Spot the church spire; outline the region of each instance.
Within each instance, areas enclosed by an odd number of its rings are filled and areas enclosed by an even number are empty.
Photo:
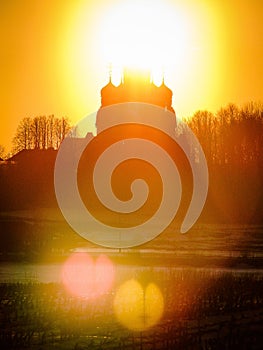
[[[160,85],[165,85],[164,78],[164,68],[162,68],[162,84]]]
[[[109,63],[109,68],[108,66],[109,72],[108,70],[109,78],[109,83],[112,83],[112,63]]]

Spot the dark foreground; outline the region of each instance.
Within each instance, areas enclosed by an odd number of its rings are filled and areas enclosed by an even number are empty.
[[[162,293],[164,301],[164,313],[158,324],[147,330],[139,332],[128,330],[118,322],[114,313],[113,302],[115,291],[121,281],[116,281],[111,292],[92,300],[87,300],[71,296],[67,293],[61,284],[55,283],[46,284],[34,283],[0,283],[0,349],[35,349],[39,350],[66,349],[82,350],[91,349],[187,349],[191,350],[200,349],[262,349],[263,339],[263,275],[256,273],[210,273],[196,270],[174,271],[170,270],[165,273],[162,271],[135,276],[142,286],[146,286],[152,279]]]

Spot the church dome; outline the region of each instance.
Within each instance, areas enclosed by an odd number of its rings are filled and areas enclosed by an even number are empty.
[[[158,104],[163,107],[166,108],[174,113],[174,111],[172,107],[172,94],[173,96],[172,90],[165,85],[164,81],[164,79],[162,83],[158,88],[158,95],[157,100],[158,98]]]
[[[173,93],[171,89],[166,86],[163,78],[162,84],[158,87],[151,81],[150,77],[150,73],[147,71],[143,71],[130,69],[126,69],[124,72],[123,81],[119,86],[115,86],[112,82],[110,73],[109,81],[101,90],[101,107],[103,107],[118,103],[133,102],[142,102],[147,103],[154,104],[175,113],[172,107],[172,99]]]
[[[116,97],[116,91],[117,87],[112,83],[111,78],[108,83],[101,89],[101,106],[103,107],[112,104]]]

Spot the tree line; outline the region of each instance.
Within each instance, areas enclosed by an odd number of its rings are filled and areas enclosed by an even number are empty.
[[[197,136],[205,154],[208,165],[209,173],[209,188],[208,199],[205,210],[208,217],[212,211],[217,218],[221,216],[226,222],[230,221],[239,222],[262,222],[263,220],[263,147],[263,102],[251,102],[239,107],[234,104],[229,104],[225,107],[220,108],[217,113],[212,113],[206,110],[198,111],[191,117],[184,120],[190,127]],[[191,151],[199,153],[195,148]]]
[[[16,153],[24,149],[45,149],[52,148],[57,149],[69,131],[71,127],[70,123],[68,119],[64,117],[60,118],[55,117],[53,114],[49,116],[41,116],[30,118],[31,117],[26,117],[21,120],[18,126],[12,143],[13,145],[13,153]]]
[[[205,153],[207,161],[209,165],[222,165],[232,164],[243,166],[255,163],[262,163],[263,159],[262,147],[263,143],[263,103],[259,102],[251,102],[240,107],[234,104],[230,104],[220,109],[215,114],[206,110],[198,110],[193,116],[183,119],[193,131],[197,137]],[[51,116],[26,117],[21,120],[18,126],[12,143],[14,153],[24,149],[43,149],[52,148],[57,149],[71,128],[69,119],[64,117],[60,118],[50,115]],[[5,150],[0,146],[2,156]],[[191,151],[196,152],[196,150]]]
[[[263,103],[259,102],[251,102],[240,107],[233,103],[221,108],[215,113],[206,110],[198,111],[192,116],[184,120],[190,127],[196,135],[204,151],[208,165],[209,175],[209,189],[208,196],[201,219],[206,222],[230,222],[263,223]],[[32,197],[28,203],[33,206],[35,192],[37,193],[34,205],[55,206],[55,198],[53,186],[53,174],[56,152],[52,151],[47,154],[36,154],[31,157],[32,164],[25,163],[18,165],[21,171],[14,172],[12,167],[0,169],[1,182],[6,181],[6,185],[2,187],[2,197],[6,194],[6,199],[3,203],[4,210],[9,200],[11,208],[15,205],[13,198],[18,202],[27,205],[24,199],[29,197],[27,187],[30,186]],[[52,115],[47,117],[23,118],[18,126],[13,142],[14,153],[24,149],[34,149],[39,150],[52,148],[56,150],[70,129],[70,124],[67,118],[56,118]],[[198,150],[192,147],[191,151],[194,157],[198,156]],[[42,195],[41,197],[38,190],[43,187]],[[25,193],[21,194],[22,188],[24,188]],[[32,166],[33,162],[39,166]],[[21,173],[21,180],[17,179]],[[27,182],[24,180],[27,173]],[[33,191],[34,183],[36,191]],[[16,188],[17,182],[20,187]]]
[[[239,108],[234,104],[229,104],[225,107],[221,108],[218,112],[214,114],[208,111],[197,111],[192,117],[183,119],[191,128],[198,138],[205,152],[206,158],[209,165],[234,165],[245,166],[257,163],[262,163],[263,157],[262,151],[263,139],[263,103],[259,102],[250,102]]]

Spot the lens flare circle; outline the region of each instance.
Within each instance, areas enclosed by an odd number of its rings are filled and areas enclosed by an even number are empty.
[[[144,289],[142,286],[137,280],[133,279],[127,281],[118,288],[114,300],[114,312],[119,322],[127,328],[134,331],[143,331],[157,324],[161,318],[164,310],[164,302],[162,293],[156,284],[150,282]]]
[[[93,173],[93,183],[97,197],[105,207],[114,212],[123,213],[135,212],[141,208],[148,196],[148,185],[141,179],[136,179],[131,185],[132,198],[127,201],[120,201],[114,194],[111,187],[111,179],[114,169],[121,163],[129,159],[137,159],[145,161],[152,165],[160,174],[163,184],[163,191],[161,201],[158,209],[148,220],[137,226],[121,228],[107,225],[96,219],[89,211],[83,202],[79,192],[78,183],[78,167],[82,154],[94,138],[90,131],[90,119],[94,118],[94,113],[91,118],[87,117],[78,124],[60,146],[55,166],[55,190],[59,206],[64,216],[73,229],[83,237],[99,245],[116,248],[133,247],[147,242],[153,239],[166,229],[175,217],[180,203],[182,191],[182,185],[177,165],[167,152],[157,144],[143,137],[137,138],[127,138],[109,145],[98,158]],[[193,193],[189,207],[181,226],[181,233],[187,232],[199,217],[206,199],[208,186],[208,172],[205,157],[199,142],[191,130],[184,123],[183,127],[184,131],[182,136],[176,126],[174,114],[159,107],[143,103],[123,103],[100,109],[96,116],[96,124],[99,138],[107,130],[125,125],[140,125],[147,126],[164,133],[176,143],[184,153],[191,167],[193,178]],[[191,149],[198,149],[198,161],[192,154]]]
[[[61,274],[62,282],[69,293],[75,296],[90,299],[96,298],[109,291],[113,283],[115,274],[114,266],[108,257],[104,255],[100,255],[95,261],[89,254],[82,252],[74,253],[66,260],[63,266]]]

